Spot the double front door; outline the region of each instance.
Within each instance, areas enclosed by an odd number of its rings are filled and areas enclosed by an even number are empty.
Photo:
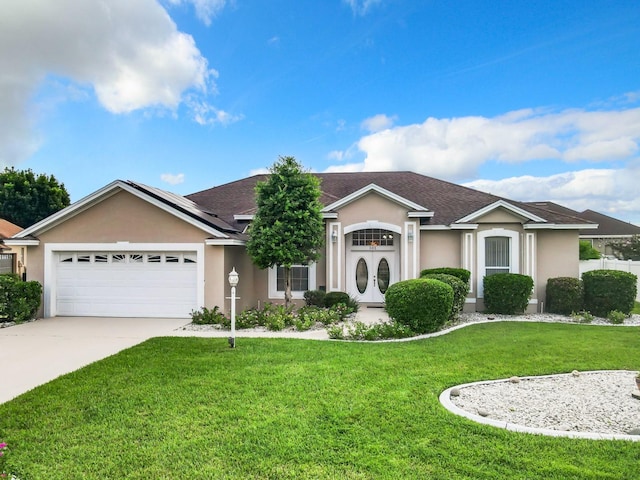
[[[352,274],[350,293],[358,298],[360,302],[367,303],[380,303],[384,302],[384,294],[391,283],[395,281],[394,276],[394,251],[374,251],[364,251],[352,252],[351,276]]]

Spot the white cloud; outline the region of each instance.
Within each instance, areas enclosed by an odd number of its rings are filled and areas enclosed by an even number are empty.
[[[174,5],[189,4],[193,4],[197,16],[205,25],[209,26],[213,18],[217,16],[224,8],[228,0],[166,0],[170,4]]]
[[[390,117],[384,114],[378,114],[364,120],[361,124],[361,128],[371,133],[375,133],[380,131],[385,130],[393,126],[393,125],[397,119],[396,115]]]
[[[370,8],[382,2],[382,0],[343,0],[343,2],[347,4],[352,10],[355,15],[364,15],[368,12]]]
[[[603,111],[567,110],[558,112],[531,109],[509,112],[503,115],[491,118],[478,116],[446,119],[430,118],[419,124],[389,128],[363,137],[357,142],[357,146],[366,156],[361,169],[367,171],[410,170],[436,177],[457,180],[476,176],[479,167],[489,161],[517,164],[535,160],[559,160],[565,162],[585,161],[592,162],[627,160],[637,155],[640,142],[640,108],[625,110]]]
[[[261,175],[270,173],[270,171],[269,169],[265,167],[263,167],[259,168],[250,170],[249,175],[250,176]]]
[[[511,177],[499,180],[475,180],[464,185],[511,199],[523,201],[552,201],[578,211],[589,209],[640,225],[640,198],[637,194],[637,180],[640,176],[640,166],[633,164],[624,169],[589,169],[567,172],[544,177],[530,176]]]
[[[29,156],[38,147],[33,132],[35,120],[30,101],[45,78],[50,75],[65,79],[85,89],[93,89],[100,104],[111,113],[123,113],[150,108],[176,110],[188,90],[204,97],[215,92],[214,79],[217,73],[210,68],[190,35],[180,32],[167,13],[156,0],[111,0],[107,2],[96,0],[3,0],[0,4],[0,165],[12,165]]]
[[[171,185],[176,185],[184,183],[185,177],[186,176],[182,173],[176,174],[165,173],[160,175],[160,177],[162,181]]]

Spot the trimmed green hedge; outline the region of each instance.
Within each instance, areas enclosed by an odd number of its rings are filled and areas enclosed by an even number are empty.
[[[584,290],[582,280],[572,277],[559,277],[548,279],[546,289],[547,312],[568,315],[574,312],[581,312],[584,308]]]
[[[42,297],[42,287],[40,283],[36,281],[22,281],[18,275],[12,274],[2,274],[0,277],[0,322],[23,322],[34,318],[40,306]]]
[[[468,270],[460,268],[445,267],[435,268],[422,270],[420,274],[421,279],[427,275],[436,274],[445,274],[454,276],[458,278],[464,282],[468,285],[470,280],[471,272]]]
[[[337,304],[343,304],[357,312],[359,308],[359,305],[357,301],[351,297],[348,293],[339,291],[334,291],[326,293],[324,297],[324,306],[327,308],[331,308]]]
[[[427,274],[420,277],[423,278],[429,278],[441,281],[451,286],[453,290],[454,295],[450,319],[454,319],[462,312],[469,290],[469,284],[457,277],[449,274],[439,273],[435,273],[433,274]]]
[[[386,308],[387,312],[392,319],[408,327],[418,334],[428,333],[436,331],[447,321],[451,313],[454,294],[451,286],[435,279],[413,279],[395,283],[388,288],[385,295]]]
[[[617,310],[625,314],[629,315],[634,306],[634,303],[637,292],[637,276],[633,274],[626,272],[614,270],[595,270],[582,273],[582,277],[584,288],[584,306],[587,311],[596,316],[606,318],[611,311]]]
[[[532,278],[529,276],[511,273],[499,273],[484,277],[484,298],[485,308],[488,313],[509,314],[513,314],[524,313],[528,305],[528,302],[531,296],[534,283]]]

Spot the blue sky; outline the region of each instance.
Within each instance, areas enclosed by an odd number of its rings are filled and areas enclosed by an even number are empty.
[[[281,155],[292,155],[312,171],[410,170],[520,200],[551,200],[577,210],[592,209],[640,225],[640,71],[640,4],[635,0],[423,0],[0,0],[0,166],[14,166],[54,175],[66,185],[74,202],[116,179],[130,179],[185,195],[263,171]]]

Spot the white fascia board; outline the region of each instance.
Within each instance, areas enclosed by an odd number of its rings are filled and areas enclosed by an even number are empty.
[[[227,246],[246,246],[246,241],[237,239],[232,239],[227,238],[227,239],[205,239],[205,245],[212,246],[220,246],[218,245]]]
[[[501,207],[521,216],[526,218],[531,221],[540,222],[546,222],[546,220],[523,209],[515,206],[510,203],[503,200],[499,200],[478,210],[458,220],[456,223],[472,222],[474,220],[496,209]]]
[[[67,207],[55,213],[21,232],[14,237],[19,238],[37,233],[41,233],[84,211],[93,205],[115,194],[120,190],[124,190],[133,195],[190,224],[218,238],[227,238],[229,236],[215,229],[207,226],[189,216],[154,198],[134,188],[128,184],[120,180],[116,180],[102,188]]]
[[[323,212],[322,215],[323,219],[336,219],[338,218],[338,214],[335,212]]]
[[[429,230],[438,231],[451,230],[451,227],[447,225],[423,225],[419,227],[420,232],[421,231],[425,231]]]
[[[371,192],[375,192],[383,196],[412,210],[421,211],[427,211],[428,209],[394,193],[372,183],[323,208],[322,212],[327,212],[338,209],[345,205],[346,205]]]
[[[475,230],[477,229],[479,225],[470,223],[466,224],[465,224],[454,223],[450,225],[450,228],[454,230]]]
[[[9,239],[4,239],[3,242],[6,246],[37,246],[40,244],[40,240],[34,239],[17,239],[11,238]]]
[[[408,218],[430,218],[434,216],[434,212],[430,211],[411,211],[409,212],[408,213]]]
[[[529,230],[573,230],[594,229],[598,228],[598,224],[553,224],[545,223],[543,224],[524,224],[522,229]]]
[[[253,221],[255,217],[255,215],[251,214],[235,214],[234,216],[234,220],[239,221]]]

